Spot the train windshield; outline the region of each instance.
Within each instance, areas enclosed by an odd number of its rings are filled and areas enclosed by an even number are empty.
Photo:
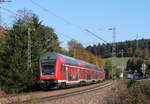
[[[55,60],[51,60],[48,62],[42,62],[42,75],[54,75],[55,71],[55,65],[56,61]]]

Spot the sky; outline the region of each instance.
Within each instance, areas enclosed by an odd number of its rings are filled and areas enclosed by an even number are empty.
[[[91,31],[108,42],[112,42],[113,38],[112,31],[108,30],[108,28],[116,27],[116,41],[135,40],[136,38],[137,33],[138,35],[138,39],[144,38],[146,39],[150,38],[150,0],[10,0],[13,2],[8,2],[2,3],[0,4],[1,6],[10,10],[15,13],[19,10],[28,9],[26,10],[31,10],[38,15],[39,19],[46,25],[51,27],[55,29],[55,31],[58,35],[59,39],[61,43],[61,46],[67,49],[67,41],[74,39],[81,43],[85,46],[101,43],[105,43],[104,42],[98,39],[87,32],[84,30],[87,29]],[[14,18],[14,14],[5,10],[1,8],[0,9],[0,14],[2,17],[3,23],[7,23],[10,27],[13,22]]]

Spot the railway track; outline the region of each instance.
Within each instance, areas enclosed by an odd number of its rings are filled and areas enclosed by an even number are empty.
[[[30,93],[16,94],[9,95],[2,97],[0,97],[0,104],[23,104],[21,103],[25,104],[28,104],[34,100],[38,101],[39,102],[49,101],[57,99],[59,99],[67,97],[81,94],[96,90],[111,86],[112,85],[112,81],[111,80],[107,80],[102,83],[93,84],[88,86],[76,87],[72,88],[62,89],[47,91],[39,91]]]
[[[91,88],[78,91],[71,92],[63,94],[56,95],[52,96],[44,97],[37,100],[38,104],[39,103],[47,101],[50,101],[58,99],[60,99],[68,97],[82,94],[87,93],[93,91],[94,91],[108,87],[110,87],[113,83],[114,82],[110,82],[103,85],[99,86],[98,86]],[[28,104],[33,101],[32,100],[21,102],[24,104]],[[16,103],[12,103],[10,104],[14,104]]]

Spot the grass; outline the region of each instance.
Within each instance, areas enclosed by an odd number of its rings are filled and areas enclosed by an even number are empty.
[[[130,58],[127,57],[123,57],[125,58],[107,58],[103,60],[106,61],[108,60],[111,61],[113,65],[118,66],[122,66],[123,64],[124,68],[127,64],[128,59]]]

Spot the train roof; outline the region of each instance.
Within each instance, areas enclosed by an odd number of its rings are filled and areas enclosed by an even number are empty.
[[[46,53],[42,55],[41,55],[40,59],[42,60],[43,59],[47,59],[48,57],[52,59],[57,59],[58,56],[62,57],[66,62],[68,64],[74,65],[78,66],[80,61],[80,63],[81,63],[86,67],[93,67],[98,70],[99,69],[101,69],[97,66],[84,61],[77,59],[76,59],[72,57],[66,56],[58,53],[52,52],[48,52]]]

